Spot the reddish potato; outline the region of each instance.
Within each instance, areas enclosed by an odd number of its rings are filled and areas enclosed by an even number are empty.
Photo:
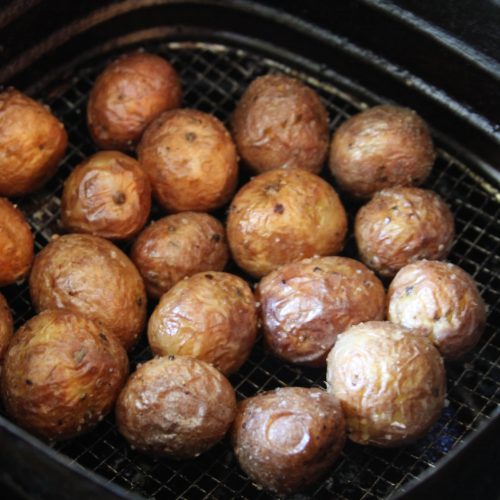
[[[8,347],[13,334],[13,320],[11,312],[7,302],[2,294],[0,294],[0,365],[3,364],[4,357]]]

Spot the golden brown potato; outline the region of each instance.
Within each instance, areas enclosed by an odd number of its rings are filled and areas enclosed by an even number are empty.
[[[0,286],[9,285],[24,277],[28,272],[32,264],[34,253],[34,241],[31,229],[22,213],[11,203],[6,199],[0,197]]]
[[[144,284],[138,271],[125,254],[109,241],[94,236],[81,234],[73,234],[59,237],[51,242],[36,256],[30,278],[30,293],[35,309],[40,312],[46,309],[65,309],[81,313],[102,324],[115,334],[125,348],[129,350],[134,346],[143,329],[146,315],[146,296]]]
[[[11,312],[7,302],[4,296],[0,293],[0,365],[3,364],[4,357],[13,334],[13,320]]]
[[[472,277],[459,267],[450,263],[434,261],[422,261],[409,265],[400,270],[390,285],[388,299],[388,320],[408,328],[418,329],[428,335],[444,357],[451,360],[460,358],[476,345],[483,331],[486,320],[486,308]]]
[[[191,358],[170,356],[153,359],[139,366],[136,372],[131,376],[119,397],[116,407],[116,419],[119,431],[133,447],[144,453],[178,459],[183,459],[195,457],[208,450],[224,437],[234,418],[236,410],[236,399],[234,391],[228,380],[217,370],[205,362]]]
[[[138,147],[138,152],[140,163],[149,175],[155,197],[164,208],[172,212],[191,211],[208,211],[220,207],[229,201],[236,187],[238,169],[236,149],[228,132],[222,123],[214,116],[192,109],[180,109],[164,113],[148,127]]]
[[[95,154],[75,168],[65,182],[62,198],[61,215],[63,226],[71,232],[88,233],[107,238],[120,240],[130,238],[138,233],[146,223],[150,212],[151,204],[151,190],[148,177],[136,160],[117,151],[107,151]]]
[[[223,271],[228,259],[228,250],[224,226],[216,219],[208,214],[191,212],[184,212],[169,216],[154,222],[141,233],[132,247],[131,258],[139,270],[145,282],[149,295],[155,298],[159,298],[181,279],[205,271]]]
[[[326,365],[326,358],[338,335],[352,325],[369,320],[383,320],[385,312],[385,293],[382,283],[374,274],[362,264],[352,259],[343,257],[321,257],[288,264],[277,269],[262,279],[257,289],[257,299],[260,303],[263,329],[266,342],[270,349],[276,356],[292,363],[321,367]]]
[[[139,140],[147,126],[163,112],[180,106],[182,98],[181,82],[174,68],[164,59],[156,55],[142,52],[136,52],[121,56],[110,64],[98,77],[91,92],[87,108],[87,119],[90,132],[96,144],[103,149],[110,149],[131,150]]]
[[[116,338],[100,326],[83,315],[61,310],[51,310],[40,313],[21,327],[14,336],[6,356],[2,372],[2,398],[8,414],[24,428],[46,439],[63,440],[85,432],[97,424],[111,409],[126,379],[128,372],[128,359],[125,351]]]
[[[204,272],[180,281],[163,296],[150,318],[148,326],[148,337],[152,352],[160,356],[173,355],[190,356],[210,363],[226,375],[236,372],[248,357],[255,341],[257,326],[257,317],[256,306],[253,294],[247,283],[239,277],[227,273],[217,272]]]
[[[400,187],[380,191],[364,206],[358,211],[355,221],[355,236],[360,256],[364,263],[381,275],[390,277],[394,276],[399,269],[412,262],[423,259],[445,259],[450,252],[454,238],[454,217],[448,205],[434,192],[417,188],[406,188]]]
[[[63,156],[67,145],[67,136],[63,124],[44,106],[13,88],[0,93],[0,196],[22,196],[38,189],[53,176],[59,163]]]
[[[232,439],[235,453],[241,467],[250,478],[265,489],[282,494],[295,492],[314,482],[328,470],[340,454],[345,442],[345,423],[341,408],[336,398],[320,389],[313,388],[287,387],[256,395],[240,403],[232,430]]]
[[[380,105],[369,109],[354,116],[341,125],[334,135],[331,144],[329,163],[330,169],[340,187],[355,197],[366,198],[382,189],[395,186],[419,185],[428,177],[435,159],[435,153],[431,136],[427,125],[417,113],[411,109],[387,105]]]
[[[328,390],[340,400],[346,419],[348,434],[351,440],[361,444],[369,444],[382,447],[394,447],[409,443],[424,435],[439,416],[444,405],[446,389],[445,384],[445,373],[442,358],[428,338],[404,327],[388,322],[373,321],[353,326],[340,335],[328,357],[327,384]]]
[[[258,78],[251,83],[238,103],[232,118],[233,133],[238,150],[242,158],[255,172],[259,173],[278,168],[299,168],[318,174],[326,158],[329,139],[327,111],[316,92],[298,80],[281,74],[279,75],[266,75]]]
[[[347,220],[344,208],[334,189],[322,179],[315,175],[302,170],[284,170],[280,169],[261,174],[242,187],[232,201],[227,222],[227,236],[232,255],[239,267],[256,277],[262,277],[281,265],[317,255],[329,255],[338,253],[342,250],[347,228]]]

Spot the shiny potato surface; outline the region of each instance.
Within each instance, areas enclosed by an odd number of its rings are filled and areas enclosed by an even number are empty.
[[[232,118],[233,135],[239,152],[243,159],[255,172],[259,173],[278,168],[299,168],[318,174],[326,158],[329,139],[327,112],[317,93],[312,89],[295,78],[281,74],[262,76],[253,81],[247,89],[238,103]]]
[[[0,286],[9,285],[24,277],[28,272],[32,264],[34,253],[34,240],[30,227],[21,211],[6,199],[0,197]]]
[[[227,273],[217,272],[203,272],[180,281],[163,296],[150,318],[148,326],[148,339],[153,353],[160,356],[173,355],[190,356],[210,363],[226,375],[236,372],[248,357],[255,341],[257,326],[257,316],[255,300],[249,285],[239,277]]]
[[[63,156],[67,145],[67,135],[62,123],[44,106],[13,88],[10,88],[0,93],[0,196],[21,196],[32,192],[38,189],[53,176],[59,163]]]
[[[355,237],[360,255],[365,264],[381,275],[390,277],[394,276],[399,269],[412,262],[423,259],[445,259],[452,248],[454,237],[454,217],[448,205],[434,192],[417,188],[408,188],[398,187],[377,192],[372,199],[358,211],[355,221]]]
[[[91,92],[87,108],[87,118],[89,130],[96,144],[103,149],[131,150],[138,141],[147,126],[163,112],[180,106],[182,98],[181,82],[174,68],[164,59],[156,55],[143,52],[136,52],[121,56],[110,64],[98,77]]]
[[[59,237],[51,242],[36,256],[29,281],[31,298],[36,310],[41,311],[48,309],[66,309],[84,314],[107,327],[120,341],[127,350],[131,349],[139,338],[144,326],[146,314],[146,295],[143,281],[138,271],[125,254],[109,241],[95,236],[80,234],[73,234]]]
[[[474,347],[480,338],[486,322],[486,307],[471,276],[459,267],[450,263],[435,261],[421,261],[409,265],[400,270],[390,285],[388,295],[388,319],[405,327],[418,329],[428,335],[444,357],[451,360],[460,358]]]
[[[238,169],[236,149],[228,132],[222,123],[214,116],[192,109],[180,109],[164,113],[148,127],[138,147],[139,161],[149,176],[156,199],[164,208],[171,212],[192,211],[208,211],[220,207],[229,201],[236,187]]]
[[[208,450],[224,437],[234,418],[236,410],[236,399],[234,391],[230,383],[217,369],[202,361],[186,357],[158,357],[139,366],[136,372],[132,374],[120,395],[116,407],[116,419],[119,431],[133,447],[144,453],[178,459],[193,458]]]
[[[128,359],[125,351],[116,337],[85,316],[72,312],[60,310],[49,310],[41,313],[24,324],[15,334],[6,355],[2,372],[2,397],[7,413],[23,427],[37,435],[50,440],[61,440],[71,438],[92,428],[110,411],[128,375]]]
[[[263,329],[266,342],[272,352],[277,356],[292,363],[314,366],[325,366],[326,358],[338,335],[352,325],[370,320],[380,320],[385,318],[385,291],[379,279],[361,263],[349,258],[341,257],[319,257],[284,265],[263,278],[257,288],[257,298],[260,303]]]
[[[284,170],[280,169],[267,172],[256,177],[241,188],[232,201],[227,221],[227,235],[231,252],[238,266],[255,277],[262,277],[281,265],[317,255],[329,255],[338,253],[342,250],[347,228],[347,218],[343,205],[333,188],[321,178],[304,170]]]
[[[266,489],[281,494],[294,492],[314,482],[327,471],[340,454],[345,442],[345,422],[338,400],[321,389],[314,388],[286,387],[257,395],[240,402],[232,430],[232,438],[235,454],[242,469],[252,480]]]
[[[430,340],[414,331],[389,322],[372,321],[353,326],[340,335],[328,358],[327,382],[328,390],[340,400],[347,423],[348,436],[355,442],[383,447],[394,447],[409,443],[424,435],[439,416],[444,405],[446,388],[443,362],[439,353]]]
[[[10,341],[12,337],[13,333],[13,320],[11,312],[7,302],[4,296],[0,293],[0,365],[2,364]]]
[[[222,271],[227,263],[229,254],[224,227],[218,220],[208,214],[191,212],[184,212],[180,214],[170,215],[152,223],[139,235],[132,248],[131,257],[143,277],[149,295],[155,298],[159,298],[181,279],[203,271]]]
[[[417,113],[411,109],[388,105],[380,105],[369,109],[354,116],[341,125],[335,133],[331,144],[329,162],[330,169],[340,187],[355,197],[364,198],[370,197],[376,192],[387,187],[419,185],[428,177],[435,159],[435,153],[431,136],[427,125]]]

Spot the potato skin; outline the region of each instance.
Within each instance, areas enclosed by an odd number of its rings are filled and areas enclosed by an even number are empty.
[[[348,436],[355,442],[383,447],[394,447],[409,443],[424,435],[439,416],[443,408],[446,390],[445,373],[442,358],[427,337],[389,322],[372,321],[353,326],[340,335],[327,360],[327,389],[340,400],[347,423]]]
[[[132,374],[120,395],[116,407],[116,419],[119,431],[133,447],[144,453],[178,459],[185,459],[195,457],[209,449],[224,437],[234,418],[236,411],[236,399],[234,391],[228,380],[213,367],[202,361],[186,357],[169,356],[153,359],[139,366],[136,372]]]
[[[191,212],[184,212],[180,214],[170,215],[152,223],[139,235],[132,248],[131,257],[143,278],[150,297],[159,298],[181,279],[205,271],[222,271],[227,263],[229,254],[224,227],[218,220],[208,214]]]
[[[151,190],[149,179],[136,160],[117,151],[108,151],[95,154],[76,167],[65,182],[62,198],[61,215],[63,226],[71,232],[87,233],[106,238],[119,240],[128,239],[137,234],[147,222],[151,206]]]
[[[72,234],[59,237],[51,242],[36,256],[29,281],[31,298],[34,306],[38,312],[48,309],[66,309],[84,314],[108,328],[120,341],[128,351],[134,346],[144,328],[147,298],[143,281],[138,271],[125,254],[109,241],[95,236],[80,234]]]
[[[11,312],[8,304],[4,296],[0,292],[0,365],[2,364],[11,339],[13,335],[13,320]]]
[[[148,340],[153,353],[160,356],[173,355],[190,356],[210,363],[226,375],[236,372],[248,357],[254,344],[257,330],[257,316],[255,300],[249,285],[239,277],[227,273],[217,272],[204,272],[180,281],[163,296],[150,318],[148,326]]]
[[[151,124],[144,134],[138,148],[139,161],[148,174],[152,185],[154,195],[160,205],[170,212],[193,211],[209,211],[222,206],[229,201],[236,187],[238,169],[236,149],[228,132],[222,123],[214,116],[192,109],[179,109],[164,113]]]
[[[321,367],[326,365],[326,358],[335,342],[337,335],[352,325],[370,320],[383,320],[385,313],[385,293],[383,285],[373,272],[360,263],[352,259],[343,257],[320,257],[284,265],[263,278],[257,287],[257,299],[260,303],[263,329],[267,345],[276,356],[292,363]]]
[[[180,106],[182,98],[181,82],[174,68],[164,59],[156,55],[142,52],[134,52],[120,57],[107,66],[97,79],[91,92],[87,108],[87,118],[89,130],[96,144],[103,149],[131,150],[136,145],[148,125],[163,112]]]
[[[375,194],[371,201],[359,210],[355,219],[355,236],[360,256],[364,263],[382,276],[393,277],[399,269],[412,262],[423,259],[443,259],[447,257],[452,247],[455,234],[454,229],[454,217],[448,205],[434,192],[417,188],[400,188],[386,189]]]
[[[128,375],[128,359],[125,351],[117,339],[96,323],[82,315],[62,310],[49,310],[41,313],[30,320],[17,331],[9,347],[2,370],[2,398],[8,414],[27,430],[49,440],[59,440],[68,439],[85,432],[96,425],[111,409]]]
[[[390,285],[388,295],[388,319],[405,327],[418,329],[428,335],[443,356],[450,361],[461,358],[477,344],[483,332],[486,320],[486,307],[482,298],[472,277],[459,267],[450,263],[434,261],[421,261],[409,265],[400,270]]]
[[[316,481],[334,462],[340,454],[345,442],[345,422],[339,403],[335,397],[318,388],[287,387],[256,395],[241,402],[232,429],[232,440],[235,453],[241,467],[251,479],[266,489],[281,494],[292,493]]]
[[[32,192],[38,189],[53,176],[65,152],[67,145],[67,135],[63,125],[47,108],[13,88],[9,88],[0,94],[0,196],[21,196]]]
[[[6,199],[0,197],[0,286],[9,285],[24,277],[28,272],[32,264],[34,253],[34,241],[32,232],[30,227],[21,211]]]
[[[280,169],[267,172],[254,178],[240,189],[232,201],[227,222],[227,233],[230,250],[238,266],[255,277],[262,277],[281,265],[317,255],[329,255],[338,253],[342,250],[347,229],[347,217],[343,206],[337,194],[329,184],[317,176],[303,170],[284,170]]]
[[[435,158],[435,153],[431,136],[428,127],[421,117],[413,110],[397,106],[382,105],[373,107],[354,116],[342,124],[335,133],[332,139],[329,161],[330,169],[340,187],[355,197],[368,198],[381,189],[397,186],[419,185],[426,180],[432,168]]]
[[[233,134],[239,153],[243,159],[255,172],[259,173],[278,168],[299,168],[318,174],[326,158],[329,140],[328,123],[328,114],[317,93],[312,89],[298,80],[282,74],[280,75],[266,75],[258,78],[251,83],[238,103],[232,117],[232,126]]]

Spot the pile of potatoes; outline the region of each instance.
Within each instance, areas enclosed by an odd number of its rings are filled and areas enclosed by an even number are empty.
[[[27,280],[36,314],[13,334],[13,320],[4,297],[0,295],[1,396],[7,413],[24,428],[47,440],[68,439],[92,428],[115,407],[117,428],[134,448],[148,454],[186,460],[208,450],[230,431],[234,452],[243,470],[254,482],[275,493],[291,493],[319,479],[339,456],[347,437],[358,443],[386,447],[405,445],[424,435],[442,412],[446,391],[443,359],[459,360],[477,344],[485,323],[485,306],[471,276],[457,266],[444,262],[454,242],[454,221],[449,206],[434,192],[416,187],[427,179],[436,155],[427,125],[413,110],[391,105],[375,106],[345,121],[329,139],[327,111],[315,91],[296,79],[278,73],[253,80],[234,110],[230,131],[216,118],[198,110],[182,108],[182,85],[174,68],[159,56],[142,52],[125,55],[111,63],[96,80],[87,105],[88,128],[99,151],[75,168],[65,181],[61,202],[61,223],[65,230],[34,256],[33,234],[22,212],[6,198],[0,198],[0,286]],[[0,197],[27,196],[54,175],[67,147],[65,127],[43,106],[13,88],[0,93]],[[237,404],[234,388],[226,377],[237,372],[249,356],[260,332],[271,354],[287,363],[326,369],[326,389],[290,387],[260,393]],[[354,203],[365,202],[356,215],[354,232],[361,262],[341,255],[349,226],[343,203]],[[153,357],[129,376],[128,356],[145,329]],[[242,271],[241,275],[259,280],[253,290],[245,278],[223,272],[231,258]],[[342,200],[332,185],[317,175],[327,160]],[[237,191],[239,167],[249,169],[256,175]],[[152,199],[164,210],[163,218],[149,222]],[[207,213],[228,205],[227,218],[223,223]],[[114,243],[128,241],[129,256]],[[381,279],[393,278],[387,294]],[[147,317],[148,299],[155,311]]]

